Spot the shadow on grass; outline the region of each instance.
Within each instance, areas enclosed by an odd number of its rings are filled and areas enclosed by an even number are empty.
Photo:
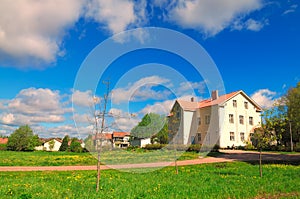
[[[267,153],[263,152],[262,155],[262,163],[265,164],[281,164],[296,165],[296,166],[300,165],[300,154],[285,154],[271,153]],[[231,151],[227,152],[229,153],[223,152],[219,152],[216,154],[211,154],[215,156],[211,156],[213,157],[217,157],[239,161],[246,162],[254,165],[259,164],[259,153],[253,151],[249,152],[245,151],[236,151],[238,152]]]

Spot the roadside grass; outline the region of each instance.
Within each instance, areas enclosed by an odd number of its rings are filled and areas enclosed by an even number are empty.
[[[151,198],[212,198],[216,199],[235,198],[300,198],[300,182],[299,178],[300,166],[284,165],[264,165],[264,178],[259,178],[258,165],[253,165],[243,162],[233,162],[231,163],[221,163],[183,166],[179,167],[179,174],[176,176],[174,167],[166,167],[162,169],[147,173],[133,173],[123,172],[116,170],[105,170],[101,172],[100,190],[97,194],[95,191],[96,171],[67,171],[61,172],[57,171],[15,172],[0,172],[0,197],[7,198],[68,198]]]
[[[86,153],[60,152],[46,152],[42,151],[26,152],[0,151],[0,166],[62,166],[85,165],[96,165],[96,154]],[[132,151],[120,150],[118,151],[108,151],[101,153],[101,162],[104,164],[118,164],[139,163],[173,161],[175,158],[174,151],[165,150],[149,151]],[[194,159],[198,158],[198,153],[194,152],[183,152],[181,153],[177,153],[176,157],[180,160],[185,160]]]

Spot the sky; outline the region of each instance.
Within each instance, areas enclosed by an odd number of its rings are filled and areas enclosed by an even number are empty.
[[[21,125],[29,124],[39,137],[62,137],[67,134],[73,137],[83,138],[93,130],[92,122],[95,99],[99,99],[99,107],[103,112],[104,95],[107,91],[106,86],[109,81],[109,96],[107,106],[107,131],[128,131],[138,123],[145,114],[151,112],[167,115],[176,98],[201,100],[209,97],[212,90],[219,89],[221,94],[242,90],[264,108],[270,108],[275,101],[300,80],[300,10],[298,0],[245,0],[241,1],[231,0],[139,0],[42,0],[1,0],[0,17],[0,135],[8,135]]]

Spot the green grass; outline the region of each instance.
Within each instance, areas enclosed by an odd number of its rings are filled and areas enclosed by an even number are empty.
[[[175,174],[174,167],[167,167],[154,172],[138,174],[136,173],[129,173],[113,170],[106,170],[101,172],[101,187],[98,193],[95,192],[95,187],[96,171],[80,171],[58,172],[51,171],[43,172],[4,172],[0,173],[0,198],[69,198],[171,198],[237,198],[270,198],[268,197],[279,198],[300,198],[300,182],[299,178],[300,166],[282,165],[264,165],[264,178],[259,178],[258,166],[240,162],[224,163],[208,164],[179,167],[179,175]]]
[[[0,151],[0,166],[59,166],[82,165],[95,165],[97,161],[95,157],[90,153],[83,153],[61,152],[42,152],[44,151],[26,152]],[[119,150],[121,151],[105,152],[101,153],[101,162],[104,164],[117,164],[136,163],[155,162],[166,161],[170,161],[174,160],[174,151],[133,151]],[[197,152],[185,152],[183,153],[177,153],[178,160],[183,160],[199,158]]]

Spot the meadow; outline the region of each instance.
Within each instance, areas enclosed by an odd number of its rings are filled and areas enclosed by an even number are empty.
[[[95,190],[96,171],[68,171],[60,172],[56,171],[36,172],[0,172],[0,198],[20,198],[24,199],[31,198],[57,198],[61,199],[84,198],[182,198],[215,198],[213,199],[231,198],[300,198],[300,181],[299,176],[300,170],[300,166],[284,165],[272,164],[264,165],[264,176],[260,179],[258,169],[258,165],[254,165],[243,162],[234,162],[230,163],[221,163],[186,166],[179,167],[179,174],[176,176],[174,167],[166,167],[162,169],[147,173],[140,173],[124,172],[116,170],[105,170],[101,172],[100,190],[97,194]]]
[[[96,165],[97,161],[96,158],[96,154],[86,153],[62,152],[46,152],[42,151],[26,152],[4,151],[0,151],[0,166],[61,166],[84,165]],[[174,159],[174,152],[170,150],[166,150],[144,151],[132,151],[120,150],[118,151],[108,151],[101,153],[101,162],[104,164],[115,164],[138,163],[154,162],[173,161]],[[186,152],[178,154],[178,160],[185,160],[198,158],[198,153],[194,152]]]

